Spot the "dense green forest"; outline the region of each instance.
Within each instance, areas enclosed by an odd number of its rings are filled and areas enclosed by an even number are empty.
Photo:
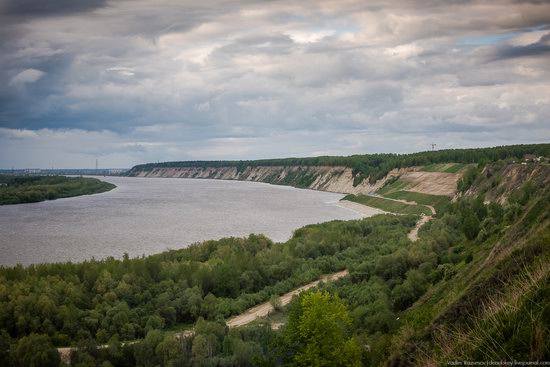
[[[288,242],[277,244],[260,235],[203,242],[184,249],[141,258],[38,265],[0,269],[0,365],[30,365],[35,357],[57,366],[60,362],[54,346],[77,346],[71,359],[74,366],[249,366],[307,366],[318,360],[320,365],[410,365],[443,364],[449,360],[550,359],[550,291],[550,215],[549,210],[550,190],[542,180],[527,183],[511,192],[505,205],[484,202],[484,196],[495,184],[482,185],[499,177],[499,172],[493,171],[490,178],[479,173],[472,184],[484,188],[478,197],[465,197],[443,206],[434,219],[420,229],[420,240],[412,242],[406,236],[416,222],[417,216],[381,215],[357,221],[337,221],[307,226],[297,230]],[[250,307],[319,277],[346,268],[351,276],[302,294],[281,311],[288,322],[280,331],[272,330],[268,322],[260,321],[241,328],[227,329],[224,320]],[[183,337],[175,332],[192,327],[195,332]]]
[[[47,200],[99,193],[109,191],[117,186],[94,178],[55,176],[20,176],[0,175],[0,205],[38,202]]]
[[[155,168],[164,167],[236,167],[239,172],[247,167],[266,166],[339,166],[353,168],[355,185],[367,178],[373,182],[386,176],[391,169],[415,166],[428,166],[428,170],[436,170],[435,164],[442,163],[461,163],[465,164],[494,162],[507,159],[514,160],[522,159],[527,154],[538,156],[550,157],[550,144],[533,144],[531,145],[516,145],[485,148],[461,149],[453,149],[421,152],[409,154],[373,154],[345,156],[326,156],[303,158],[268,159],[260,160],[222,161],[190,161],[151,163],[134,166],[127,174],[134,175],[141,171],[149,171]],[[449,168],[449,173],[463,168],[460,164]]]

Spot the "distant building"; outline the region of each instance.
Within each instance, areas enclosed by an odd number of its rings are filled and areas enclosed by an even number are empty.
[[[524,161],[529,162],[533,162],[537,161],[537,157],[535,155],[531,154],[527,154],[525,155],[524,156]]]

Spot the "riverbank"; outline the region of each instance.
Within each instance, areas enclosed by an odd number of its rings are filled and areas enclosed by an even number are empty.
[[[10,205],[26,203],[33,203],[51,200],[88,195],[106,192],[116,188],[116,185],[95,178],[85,177],[45,176],[16,176],[0,175],[0,205]]]
[[[24,205],[0,206],[0,265],[14,266],[18,263],[26,265],[48,262],[80,262],[94,258],[98,260],[110,257],[121,259],[125,252],[130,257],[157,254],[170,249],[178,249],[202,241],[219,239],[225,237],[242,237],[254,233],[262,233],[276,242],[287,241],[292,235],[293,231],[306,225],[335,220],[359,219],[362,215],[335,205],[342,198],[341,194],[330,193],[252,182],[208,180],[120,177],[105,177],[106,180],[116,185],[117,189],[98,195],[91,195]]]

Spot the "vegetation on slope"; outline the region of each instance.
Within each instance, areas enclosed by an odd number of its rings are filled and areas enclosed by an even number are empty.
[[[382,215],[357,221],[337,221],[300,228],[288,242],[275,245],[262,236],[206,242],[181,250],[138,259],[92,261],[81,264],[54,264],[0,269],[0,362],[17,364],[17,351],[29,349],[28,337],[41,337],[40,349],[52,344],[75,344],[80,348],[73,354],[73,364],[84,366],[107,365],[127,366],[172,365],[190,366],[307,365],[313,357],[322,365],[346,364],[381,365],[438,365],[450,360],[549,360],[550,318],[549,285],[550,279],[550,191],[541,180],[533,180],[510,194],[506,205],[484,202],[484,196],[462,198],[445,206],[436,218],[421,228],[419,240],[412,242],[405,237],[417,219],[413,216]],[[279,331],[273,331],[267,323],[262,322],[236,329],[225,328],[224,318],[319,276],[344,268],[349,269],[350,277],[322,286],[322,292],[308,292],[289,304],[288,323]],[[181,322],[195,322],[194,334],[179,339],[165,329]],[[340,355],[326,354],[327,337],[334,342]],[[120,344],[122,340],[142,337],[137,343]],[[98,343],[109,343],[109,348],[97,348]],[[325,325],[330,333],[321,332],[319,325]],[[327,320],[326,312],[339,316]],[[471,189],[482,184],[477,178]],[[326,320],[326,324],[310,320]]]
[[[404,200],[410,202],[415,202],[419,204],[433,206],[437,212],[441,212],[450,202],[450,198],[448,196],[438,195],[433,195],[415,192],[407,191],[396,191],[384,195],[385,197],[398,200]]]
[[[95,178],[72,177],[58,176],[0,176],[0,205],[26,203],[38,202],[47,200],[93,194],[109,191],[116,187],[115,185],[107,182],[101,181]]]
[[[231,161],[188,161],[153,163],[134,166],[128,173],[131,176],[143,171],[149,171],[156,168],[171,167],[169,168],[186,167],[236,167],[238,171],[243,171],[246,167],[269,166],[339,166],[352,168],[354,176],[354,186],[367,179],[372,183],[386,176],[392,169],[397,168],[416,166],[426,166],[441,163],[461,163],[465,164],[491,162],[508,159],[520,159],[526,154],[550,157],[550,144],[533,144],[531,145],[518,145],[487,148],[463,149],[453,149],[422,152],[410,154],[373,154],[345,156],[325,156],[306,158],[295,158]],[[457,169],[462,168],[457,165]]]
[[[346,200],[376,208],[392,213],[412,215],[431,215],[432,213],[431,209],[423,205],[409,204],[379,197],[364,195],[352,195],[347,195],[341,200]]]
[[[151,330],[168,328],[178,323],[196,322],[200,317],[210,320],[219,320],[241,312],[258,303],[268,300],[272,294],[281,294],[317,278],[322,274],[334,272],[344,268],[354,259],[377,250],[377,243],[389,249],[407,242],[406,233],[415,223],[414,217],[379,216],[368,221],[333,222],[305,227],[296,231],[292,239],[282,244],[275,244],[263,236],[252,235],[247,238],[228,238],[217,241],[208,241],[180,250],[142,258],[117,260],[89,261],[78,264],[68,263],[35,265],[24,267],[0,268],[0,328],[16,340],[33,333],[47,334],[57,346],[74,345],[83,340],[93,339],[103,344],[115,336],[125,341],[143,337]]]
[[[431,172],[436,172],[455,173],[460,172],[467,168],[469,165],[462,163],[441,163],[437,164],[435,163],[422,167],[422,171]]]

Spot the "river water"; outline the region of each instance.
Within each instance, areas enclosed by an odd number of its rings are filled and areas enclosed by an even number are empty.
[[[111,256],[119,258],[126,252],[132,257],[157,253],[167,250],[181,248],[198,241],[233,236],[245,236],[251,233],[261,233],[276,241],[286,241],[294,230],[305,225],[337,219],[357,219],[363,215],[336,205],[344,195],[251,182],[191,179],[107,177],[102,179],[116,184],[117,188],[107,193],[55,200],[38,203],[0,206],[0,265],[7,265],[86,260],[91,258],[102,259]]]

